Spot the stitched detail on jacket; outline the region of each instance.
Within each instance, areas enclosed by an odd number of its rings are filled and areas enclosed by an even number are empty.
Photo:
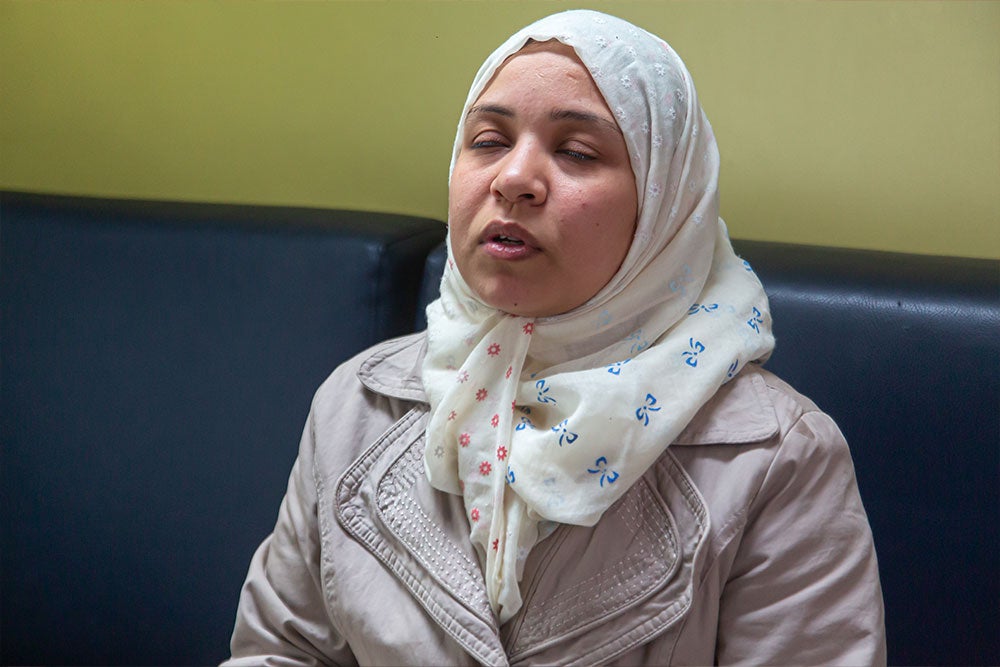
[[[487,622],[491,624],[492,612],[483,593],[482,580],[478,566],[449,539],[436,522],[427,515],[410,493],[423,469],[422,464],[423,436],[395,461],[380,482],[377,497],[380,518],[411,551],[432,576]]]
[[[624,654],[652,641],[668,630],[673,630],[675,635],[679,634],[677,628],[672,627],[675,621],[683,616],[690,606],[691,602],[691,597],[685,593],[654,617],[648,620],[620,638],[603,646],[592,654],[568,663],[565,667],[586,666],[597,664],[606,664],[612,662]],[[670,660],[663,664],[673,664]],[[673,652],[673,645],[669,651]]]
[[[618,640],[610,643],[593,652],[590,656],[567,665],[581,665],[612,661],[638,646],[648,643],[669,629],[677,635],[680,630],[672,625],[687,612],[693,599],[694,581],[690,576],[684,591],[676,600],[654,617],[623,636]],[[697,528],[694,540],[694,549],[689,553],[682,554],[684,562],[681,570],[693,570],[697,554],[705,544],[710,525],[707,507],[700,493],[693,484],[686,472],[669,450],[654,465],[669,476],[680,492],[684,502],[697,520]],[[675,647],[670,647],[671,656]]]
[[[679,554],[676,538],[672,531],[672,519],[645,482],[641,481],[614,506],[603,520],[623,523],[634,538],[638,548],[627,553],[614,563],[602,568],[602,579],[588,579],[560,592],[542,604],[529,608],[521,626],[528,631],[517,639],[512,654],[544,641],[550,640],[613,614],[659,587],[676,569]]]
[[[661,466],[667,473],[681,491],[683,497],[689,509],[699,519],[699,531],[698,544],[702,543],[708,528],[708,512],[706,503],[686,472],[673,455],[668,449],[655,465]]]
[[[392,443],[426,414],[426,410],[417,406],[406,414],[389,429],[363,454],[347,469],[335,486],[335,514],[343,529],[367,548],[394,573],[424,607],[457,642],[479,660],[489,665],[507,665],[507,659],[502,651],[485,642],[455,620],[435,599],[425,584],[411,572],[407,564],[386,542],[385,538],[374,529],[363,502],[359,497],[359,492],[365,478],[374,463]]]

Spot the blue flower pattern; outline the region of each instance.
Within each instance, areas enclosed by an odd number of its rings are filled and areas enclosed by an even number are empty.
[[[684,264],[680,275],[669,283],[669,287],[672,293],[673,292],[681,291],[682,294],[686,293],[686,285],[693,282],[692,271],[691,266]]]
[[[688,309],[688,315],[692,315],[696,314],[700,312],[711,313],[717,310],[720,306],[716,303],[708,304],[703,304],[695,303]]]
[[[626,341],[632,340],[637,341],[630,346],[630,353],[634,354],[643,350],[649,346],[649,342],[643,338],[642,329],[638,329],[637,331],[629,335],[626,339]]]
[[[632,360],[628,358],[622,361],[616,362],[607,368],[607,372],[616,376],[620,375],[622,370],[622,366]]]
[[[614,483],[619,477],[618,471],[608,470],[608,462],[606,457],[602,456],[595,460],[595,468],[588,468],[588,473],[597,475],[598,473],[600,475],[599,482],[602,489],[606,481],[609,485]]]
[[[607,456],[600,456],[595,461],[593,467],[588,467],[587,472],[595,476],[601,487],[615,483],[620,477],[619,472],[609,468]],[[649,426],[651,414],[661,410],[656,397],[651,393],[647,393],[643,402],[635,411],[636,419],[642,422],[644,428]],[[699,356],[706,352],[706,344],[691,337],[689,341],[689,349],[681,353],[685,363],[694,369],[698,366]],[[573,443],[579,438],[579,434],[569,429],[569,419],[564,419],[550,430],[557,434],[560,447]],[[558,401],[550,393],[551,386],[543,378],[535,383],[535,387],[538,391],[537,402],[544,404],[554,404]],[[631,342],[630,352],[634,354],[648,348],[651,343],[643,337],[642,328],[626,337],[626,342]],[[688,315],[713,314],[719,311],[720,305],[716,303],[694,303],[689,307]],[[523,415],[515,427],[515,431],[536,430],[536,426],[527,415],[531,413],[530,408],[519,407]],[[754,306],[751,317],[747,320],[747,325],[759,334],[760,326],[764,322],[763,313]],[[616,376],[621,375],[624,366],[631,361],[632,356],[623,360],[613,363],[606,368],[607,372]],[[727,379],[733,378],[739,370],[740,362],[737,358],[727,369]],[[516,474],[509,465],[506,472],[506,482],[511,485],[516,483]],[[743,262],[747,271],[751,271],[750,264]],[[599,326],[607,323],[602,321]]]
[[[538,402],[547,404],[550,403],[554,404],[558,402],[556,399],[547,395],[550,389],[550,387],[546,385],[546,381],[543,379],[537,381],[535,385],[539,391],[537,397]]]
[[[521,416],[519,423],[515,427],[515,431],[522,431],[526,429],[530,429],[535,430],[535,427],[531,420],[524,416]]]
[[[702,342],[689,338],[689,350],[682,353],[686,364],[692,367],[697,367],[698,361],[698,355],[705,351],[705,346]]]
[[[639,421],[643,421],[643,426],[646,427],[649,423],[649,413],[658,411],[662,408],[656,407],[657,400],[651,393],[647,393],[644,404],[635,410],[636,417]]]
[[[559,445],[563,446],[565,440],[565,444],[571,444],[577,440],[578,434],[568,430],[568,419],[565,419],[557,425],[551,428],[552,432],[559,433]]]

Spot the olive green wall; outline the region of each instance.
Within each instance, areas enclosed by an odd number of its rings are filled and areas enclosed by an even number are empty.
[[[571,5],[539,2],[326,2],[34,1],[8,0],[0,4],[0,187],[62,193],[380,209],[441,217],[446,213],[446,173],[457,113],[479,61],[507,35],[532,19]],[[782,0],[771,2],[577,2],[621,15],[665,37],[686,58],[723,153],[722,210],[735,237],[1000,258],[1000,2],[811,2]]]

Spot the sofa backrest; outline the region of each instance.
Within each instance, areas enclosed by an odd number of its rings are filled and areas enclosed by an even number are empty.
[[[48,197],[0,192],[0,458],[0,664],[216,664],[226,656],[240,588],[254,549],[273,527],[313,392],[335,366],[373,342],[412,331],[416,293],[427,252],[444,238],[445,225],[433,220],[365,212]]]
[[[860,488],[876,542],[885,602],[889,664],[1000,664],[1000,328],[1000,262],[736,240],[736,251],[755,268],[769,296],[778,346],[766,366],[812,399],[836,420],[850,443]],[[428,259],[416,326],[426,326],[424,308],[437,294],[446,255],[442,244]]]

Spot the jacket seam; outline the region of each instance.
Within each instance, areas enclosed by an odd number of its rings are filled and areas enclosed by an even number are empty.
[[[347,644],[346,639],[341,632],[333,611],[338,607],[331,604],[336,597],[332,589],[332,585],[327,574],[329,570],[326,566],[328,562],[329,554],[325,546],[328,542],[331,532],[330,517],[324,513],[319,511],[321,499],[325,499],[327,494],[325,482],[320,474],[316,459],[317,449],[313,446],[310,464],[312,471],[313,482],[316,488],[317,503],[315,508],[317,521],[319,528],[320,572],[319,581],[325,603],[325,614],[330,621],[338,637]],[[312,443],[316,442],[315,414],[311,409],[308,418],[309,437]]]
[[[760,483],[741,510],[737,515],[742,517],[741,526],[745,528],[751,514],[751,510],[756,503],[762,491],[767,484],[772,475],[772,471],[781,454],[789,436],[807,415],[819,410],[805,410],[792,422],[784,433],[761,479]],[[713,559],[713,568],[718,557],[731,543],[733,539],[739,532],[735,531],[719,549]],[[737,549],[737,557],[740,548],[738,544]]]

